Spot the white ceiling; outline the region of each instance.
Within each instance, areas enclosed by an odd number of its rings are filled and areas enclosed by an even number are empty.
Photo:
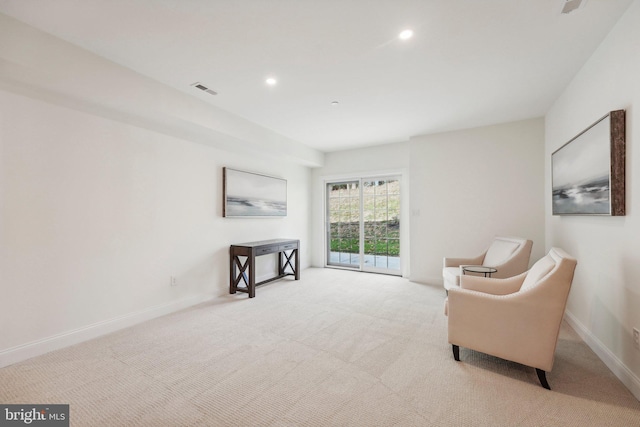
[[[407,140],[412,136],[543,116],[633,0],[589,0],[585,7],[569,15],[559,14],[563,0],[54,0],[0,0],[1,12],[281,134],[322,151],[328,151]],[[190,86],[198,80],[219,93],[215,96],[208,95]],[[400,41],[396,35],[407,27],[416,33],[410,41]],[[270,88],[263,83],[267,76],[276,76],[279,84]]]

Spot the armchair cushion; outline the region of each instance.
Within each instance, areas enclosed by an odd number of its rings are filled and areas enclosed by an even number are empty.
[[[456,267],[445,267],[443,270],[443,274],[444,282],[446,283],[450,283],[456,286],[459,286],[460,276],[461,278],[460,267],[458,266]]]
[[[525,290],[530,288],[552,271],[556,264],[553,258],[549,254],[539,260],[534,265],[529,271],[524,280],[522,284],[522,289]]]
[[[495,266],[500,264],[509,259],[516,250],[521,246],[520,242],[496,239],[488,249],[481,265],[488,266]]]

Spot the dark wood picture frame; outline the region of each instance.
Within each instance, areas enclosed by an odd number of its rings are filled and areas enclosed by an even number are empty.
[[[284,179],[261,174],[223,167],[223,217],[247,218],[256,217],[287,217],[287,181]]]
[[[625,186],[626,138],[625,110],[616,110],[608,113],[566,143],[552,154],[552,215],[594,215],[625,216]]]

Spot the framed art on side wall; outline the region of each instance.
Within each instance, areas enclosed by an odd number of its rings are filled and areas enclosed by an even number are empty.
[[[287,213],[287,181],[284,179],[223,167],[223,217],[285,217]]]
[[[625,110],[617,110],[610,112],[566,143],[552,154],[552,215],[598,215],[621,216],[625,215]]]

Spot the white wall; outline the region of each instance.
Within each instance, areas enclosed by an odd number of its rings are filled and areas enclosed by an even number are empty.
[[[544,203],[543,182],[544,126],[542,118],[517,122],[453,132],[413,137],[410,141],[411,219],[411,279],[419,282],[442,283],[442,258],[446,256],[474,256],[480,254],[488,245],[493,236],[519,236],[533,240],[532,263],[544,254]]]
[[[0,366],[4,365],[185,307],[228,292],[229,244],[278,237],[300,238],[302,269],[310,265],[310,165],[321,165],[324,154],[217,108],[207,102],[168,87],[0,14]],[[278,219],[222,219],[222,168],[226,166],[285,178],[288,182],[288,217]],[[275,269],[275,257],[259,257],[257,272],[258,278]],[[177,286],[170,287],[170,276],[177,277]]]
[[[325,154],[323,167],[313,169],[311,177],[312,185],[312,196],[311,214],[312,234],[311,239],[313,243],[312,254],[312,265],[316,267],[323,267],[325,263],[325,227],[324,222],[325,214],[325,181],[329,180],[365,177],[379,175],[391,175],[398,174],[402,175],[401,186],[401,246],[402,274],[408,277],[410,269],[409,260],[409,249],[410,229],[408,213],[410,209],[408,169],[409,163],[408,142],[402,142],[359,149],[347,150]]]
[[[73,333],[123,318],[159,314],[228,292],[228,246],[233,243],[279,237],[301,238],[303,269],[309,265],[309,168],[289,163],[269,161],[267,165],[259,158],[238,155],[22,96],[0,91],[1,140],[0,195],[0,231],[2,254],[0,265],[2,296],[0,300],[0,355],[10,362],[21,355],[18,347],[53,338],[75,340]],[[227,166],[279,176],[288,180],[289,211],[285,219],[222,219],[222,166]],[[170,276],[176,276],[178,285],[170,287]],[[263,263],[259,275],[273,266]]]
[[[563,144],[610,110],[626,109],[626,213],[625,217],[605,217],[551,216],[551,198],[546,197],[546,239],[548,247],[560,246],[578,259],[578,263],[567,309],[568,319],[589,344],[640,400],[640,350],[633,346],[632,327],[640,328],[640,198],[636,196],[640,183],[640,137],[637,131],[640,127],[640,118],[637,107],[640,103],[640,57],[638,49],[640,43],[640,1],[635,1],[546,115],[546,165],[545,194],[551,194],[550,154]]]

